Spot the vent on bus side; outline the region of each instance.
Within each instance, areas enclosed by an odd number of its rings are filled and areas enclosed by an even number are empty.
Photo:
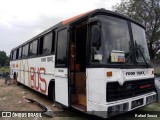
[[[133,97],[144,94],[150,92],[155,91],[154,80],[155,79],[146,79],[144,80],[128,81],[123,84],[123,86],[119,85],[119,83],[117,82],[108,82],[106,88],[107,93],[106,98],[108,103],[109,102],[119,100],[125,99]]]

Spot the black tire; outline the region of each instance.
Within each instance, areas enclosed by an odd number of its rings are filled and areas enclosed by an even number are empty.
[[[55,101],[55,85],[53,85],[52,90],[52,100],[54,104]]]

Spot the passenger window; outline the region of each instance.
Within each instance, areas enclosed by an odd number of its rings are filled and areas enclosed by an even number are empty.
[[[38,45],[39,50],[38,48],[38,54],[41,55],[42,55],[43,45],[43,37],[40,37]]]
[[[33,45],[32,41],[29,46],[29,56],[32,56],[32,51]]]
[[[52,42],[52,53],[56,52],[55,51],[55,31],[53,31]]]
[[[22,50],[22,58],[26,57],[25,56],[25,45]]]
[[[30,43],[29,55],[32,56],[38,55],[37,54],[37,42],[38,44],[37,40],[34,41]]]
[[[13,53],[13,60],[16,60],[16,50],[14,50]]]
[[[26,58],[28,55],[28,47],[29,45],[28,44],[23,47],[22,58]]]
[[[22,48],[19,48],[19,52],[18,57],[19,58],[23,57],[20,55],[22,55],[21,51],[22,53]]]
[[[16,59],[18,59],[19,55],[19,49],[17,49],[16,52]]]
[[[66,58],[67,44],[67,29],[65,29],[58,32],[57,46],[57,50],[56,55],[57,55],[56,60],[56,66],[61,67],[65,67],[67,62],[66,61],[67,59]]]
[[[13,60],[13,50],[10,54],[10,60]]]
[[[52,50],[52,39],[53,33],[49,33],[44,36],[43,45],[43,49],[42,54],[50,54]]]
[[[36,40],[37,41],[33,41],[33,43],[32,48],[33,46],[32,51],[32,55],[37,55],[37,49],[38,41]]]

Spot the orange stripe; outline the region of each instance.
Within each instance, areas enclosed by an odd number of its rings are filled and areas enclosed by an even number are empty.
[[[89,11],[85,13],[83,13],[79,15],[73,17],[66,20],[62,21],[62,25],[65,25],[83,16],[87,14],[92,12],[93,11],[95,10],[90,10],[92,11]]]

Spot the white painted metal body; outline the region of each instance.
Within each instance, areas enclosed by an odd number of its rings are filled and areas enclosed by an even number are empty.
[[[94,114],[98,116],[104,117],[108,117],[107,114],[108,107],[112,105],[116,105],[124,103],[129,103],[129,107],[128,111],[132,110],[131,107],[131,102],[137,99],[143,98],[144,102],[142,106],[146,105],[146,97],[149,96],[157,94],[155,92],[144,94],[139,96],[112,102],[107,102],[106,99],[106,86],[107,82],[119,81],[119,84],[123,84],[125,81],[136,80],[140,80],[150,78],[154,78],[153,69],[149,68],[143,69],[127,69],[105,68],[87,68],[86,71],[86,90],[87,106],[86,106],[88,114]],[[55,55],[49,55],[51,56],[47,56],[34,58],[19,60],[10,62],[10,66],[11,78],[16,72],[17,81],[33,89],[46,95],[48,95],[48,88],[50,81],[51,80],[55,80],[55,101],[56,101],[66,106],[69,106],[69,102],[68,79],[68,68],[55,68]],[[138,71],[144,71],[145,74],[141,75],[131,75],[127,76],[125,72],[136,72]],[[111,77],[107,77],[106,73],[108,72],[112,72],[112,76]],[[104,111],[102,112],[94,112],[96,111]],[[141,107],[140,105],[136,108]],[[105,112],[106,114],[102,113]]]
[[[153,92],[130,98],[116,101],[112,102],[107,102],[106,97],[107,95],[106,86],[108,82],[118,81],[120,85],[121,84],[122,84],[126,81],[141,80],[149,78],[154,78],[153,70],[152,68],[140,69],[121,69],[103,68],[88,68],[86,73],[87,75],[87,110],[89,114],[92,114],[106,118],[108,117],[107,113],[109,105],[110,106],[115,106],[119,104],[128,103],[129,103],[129,107],[128,111],[133,110],[132,108],[131,110],[131,102],[137,100],[141,98],[143,98],[143,102],[144,104],[133,109],[135,109],[146,105],[146,97],[156,95],[156,92]],[[137,72],[140,71],[144,71],[145,73],[145,75],[132,75],[128,76],[127,77],[126,72]],[[112,75],[111,77],[107,77],[106,73],[112,71]]]
[[[67,68],[55,68],[55,55],[52,55],[48,56],[40,57],[27,59],[12,61],[10,63],[10,68],[11,76],[13,79],[15,73],[16,75],[17,81],[39,92],[43,94],[48,95],[48,89],[50,81],[53,80],[55,81],[55,100],[60,103],[66,106],[68,106],[68,73]]]

